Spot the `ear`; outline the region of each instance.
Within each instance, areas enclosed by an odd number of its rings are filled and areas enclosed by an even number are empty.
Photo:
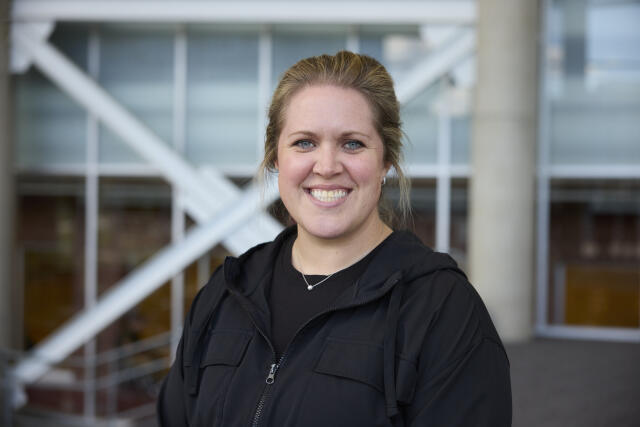
[[[384,166],[384,172],[383,176],[387,176],[392,166],[391,162],[386,162]]]

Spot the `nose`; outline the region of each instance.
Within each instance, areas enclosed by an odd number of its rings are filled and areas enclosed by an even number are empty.
[[[313,172],[321,176],[328,177],[341,173],[343,168],[342,162],[340,160],[338,151],[332,145],[334,144],[321,144],[319,148],[315,153],[316,155]]]

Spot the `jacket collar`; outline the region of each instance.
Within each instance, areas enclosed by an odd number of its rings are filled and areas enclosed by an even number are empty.
[[[424,245],[413,233],[406,231],[394,231],[385,241],[370,262],[368,267],[352,291],[342,295],[336,303],[340,305],[350,305],[357,301],[371,300],[388,292],[398,281],[409,282],[416,278],[440,270],[451,269],[463,274],[449,255],[436,252]],[[252,296],[259,289],[265,289],[271,278],[276,258],[284,243],[291,235],[297,232],[296,225],[284,229],[273,241],[255,246],[239,257],[226,257],[224,265],[224,275],[229,290],[253,300]],[[393,275],[395,280],[389,280]]]

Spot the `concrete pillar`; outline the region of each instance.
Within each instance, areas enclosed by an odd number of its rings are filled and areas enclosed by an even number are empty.
[[[1,1],[0,6],[0,207],[0,342],[0,348],[12,348],[12,315],[13,287],[12,272],[14,237],[13,230],[14,204],[14,187],[13,164],[9,125],[11,123],[10,118],[8,81],[9,81],[8,61],[9,57],[9,6],[7,1]]]
[[[538,0],[478,0],[477,45],[477,79],[471,151],[472,175],[470,182],[469,245],[469,262],[470,278],[483,298],[502,338],[506,341],[526,340],[531,336],[533,323],[534,247],[534,218],[536,138],[537,80]]]

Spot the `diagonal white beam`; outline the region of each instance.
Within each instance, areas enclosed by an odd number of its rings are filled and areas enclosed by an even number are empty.
[[[30,24],[17,24],[12,27],[12,41],[19,48],[27,52],[37,67],[72,98],[94,115],[105,125],[128,144],[150,163],[159,168],[165,177],[187,194],[196,198],[208,212],[214,212],[216,207],[212,199],[212,194],[202,182],[195,171],[158,137],[124,108],[103,89],[52,46],[48,43],[38,39]],[[207,218],[195,218],[203,220]]]
[[[104,22],[189,22],[298,23],[393,24],[449,24],[468,25],[474,22],[476,14],[475,1],[377,1],[373,2],[355,1],[328,2],[324,0],[307,1],[197,1],[101,0],[14,0],[12,15],[14,22],[29,22],[46,20],[59,21]]]
[[[161,250],[150,259],[108,290],[92,309],[80,312],[35,347],[28,356],[16,365],[13,372],[15,380],[19,383],[27,383],[35,381],[48,370],[49,366],[59,362],[117,318],[133,307],[139,302],[190,264],[204,252],[231,232],[244,224],[261,208],[263,197],[265,201],[272,201],[277,195],[275,190],[263,196],[260,189],[251,187],[225,211],[215,216],[206,224],[198,226],[187,234],[183,240]]]
[[[475,37],[472,29],[462,29],[451,43],[445,44],[435,52],[426,57],[416,65],[412,69],[396,86],[396,92],[398,99],[401,104],[405,104],[438,79],[448,72],[456,65],[473,53],[475,49]]]
[[[258,211],[253,217],[249,218],[243,226],[234,231],[224,238],[222,242],[227,250],[234,254],[240,254],[256,244],[271,240],[283,229],[282,225],[271,216],[263,211]],[[203,168],[199,171],[199,175],[203,181],[215,196],[215,201],[220,207],[227,206],[238,198],[242,193],[237,186],[228,180],[215,168],[209,166]],[[265,193],[265,203],[269,203],[277,198],[277,194],[272,191],[271,196],[267,201],[266,197],[269,194]],[[194,206],[196,203],[186,200],[185,206]]]
[[[15,44],[14,48],[22,49],[39,69],[70,96],[94,115],[147,161],[157,167],[163,175],[185,195],[185,209],[198,222],[204,222],[226,203],[238,196],[239,192],[236,186],[219,174],[205,179],[185,160],[115,100],[103,89],[55,48],[41,38],[31,24],[17,24],[12,27],[12,40]],[[241,253],[253,244],[272,239],[281,229],[281,225],[264,213],[259,213],[251,222],[260,223],[244,231],[239,230],[224,240],[225,246],[234,253]]]
[[[200,222],[208,222],[188,234],[186,239],[162,250],[116,285],[90,310],[82,312],[59,328],[51,336],[39,343],[33,351],[15,367],[14,374],[17,381],[22,383],[36,381],[51,365],[63,359],[110,323],[139,302],[225,237],[237,233],[237,239],[225,239],[235,246],[237,252],[244,251],[251,243],[271,239],[282,227],[260,210],[259,202],[270,203],[278,194],[274,191],[269,191],[264,195],[252,188],[242,193],[229,181],[211,171],[202,175],[198,173],[186,162],[170,149],[156,136],[115,101],[103,90],[52,47],[30,33],[28,24],[14,25],[12,36],[15,44],[27,52],[35,65],[64,90],[115,132],[145,158],[156,165],[166,177],[184,192],[186,209]],[[270,236],[265,238],[265,229]]]
[[[10,63],[9,67],[12,73],[23,73],[31,66],[31,58],[21,49],[11,49]],[[50,21],[31,23],[31,25],[33,36],[40,40],[46,40],[54,30],[54,23]]]

